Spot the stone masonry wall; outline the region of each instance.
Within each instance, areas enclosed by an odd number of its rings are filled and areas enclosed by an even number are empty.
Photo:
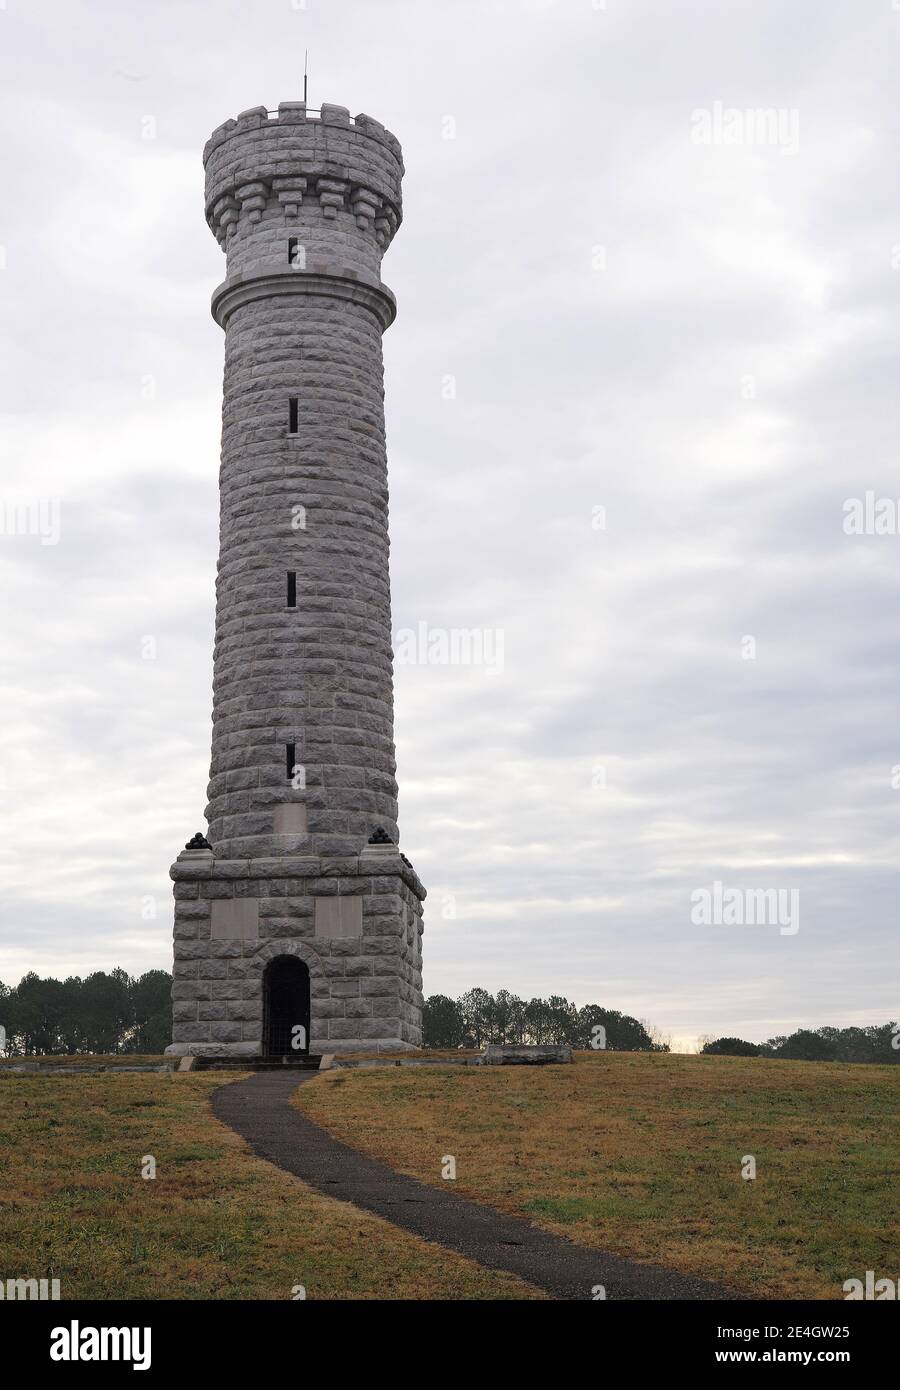
[[[213,849],[225,858],[295,849],[352,854],[380,824],[397,840],[397,792],[393,738],[391,624],[388,564],[388,500],[382,398],[381,332],[372,314],[362,307],[311,294],[303,299],[302,315],[292,303],[269,299],[237,309],[229,322],[226,351],[211,777],[207,812]],[[306,803],[309,835],[280,846],[273,842],[273,806],[290,801]],[[305,772],[305,789],[294,790],[287,778],[285,748],[290,741]],[[287,400],[298,398],[298,434],[287,435]],[[296,608],[286,607],[287,571],[296,573]]]
[[[302,857],[264,861],[220,861],[188,853],[173,868],[176,902],[173,1004],[175,1051],[259,1053],[263,1021],[262,982],[265,963],[280,955],[298,955],[309,967],[311,992],[310,1049],[316,1052],[380,1047],[418,1047],[421,1043],[421,955],[423,886],[396,853],[328,861]],[[240,937],[224,937],[214,918],[215,904],[250,902],[259,928]],[[322,900],[361,897],[361,934],[340,936],[321,910]]]
[[[363,188],[399,215],[402,160],[397,140],[367,116],[352,125],[344,108],[323,106],[323,120],[309,120],[302,105],[283,104],[275,121],[258,107],[215,131],[205,152],[208,216],[224,238],[234,295],[270,276],[270,293],[238,302],[226,319],[212,759],[207,814],[212,849],[223,857],[293,852],[354,853],[378,825],[396,842],[398,835],[393,731],[387,476],[383,405],[382,318],[369,302],[334,293],[346,281],[378,285],[383,238],[357,196]],[[289,264],[287,247],[292,236],[310,249],[302,267]],[[297,787],[287,776],[286,748],[291,743],[303,771]],[[294,821],[275,822],[276,809],[294,803],[302,807]],[[296,573],[296,608],[286,607],[287,572]],[[229,188],[241,207],[215,219]],[[296,400],[295,432],[290,432],[289,400]],[[320,266],[328,266],[333,280],[322,283]]]

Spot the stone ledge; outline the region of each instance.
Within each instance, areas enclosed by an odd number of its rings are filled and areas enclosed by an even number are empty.
[[[165,1050],[165,1055],[176,1057],[210,1057],[256,1058],[264,1055],[259,1042],[222,1042],[218,1043],[172,1043]],[[343,1052],[361,1051],[383,1053],[419,1053],[421,1049],[416,1045],[393,1038],[368,1038],[364,1040],[329,1038],[327,1042],[327,1055],[332,1057]],[[152,1068],[157,1071],[171,1070],[165,1066]]]
[[[166,1056],[215,1057],[219,1056],[252,1057],[259,1055],[261,1050],[259,1042],[235,1042],[233,1043],[173,1043],[166,1047],[165,1052]]]
[[[354,856],[340,856],[340,870],[329,867],[334,863],[335,856],[290,856],[253,859],[215,859],[211,852],[203,852],[203,862],[183,853],[170,868],[170,877],[176,882],[216,879],[326,878],[343,875],[350,877],[382,877],[392,875],[400,877],[422,902],[426,899],[427,891],[413,868],[401,856],[395,845],[387,854],[370,855],[366,851]]]
[[[384,332],[396,317],[396,301],[392,291],[372,277],[362,278],[362,272],[357,272],[351,280],[336,264],[329,272],[290,269],[280,272],[268,270],[256,272],[247,271],[231,277],[218,286],[212,295],[211,312],[216,322],[225,330],[234,309],[269,298],[279,298],[291,295],[321,295],[359,304],[374,315]]]

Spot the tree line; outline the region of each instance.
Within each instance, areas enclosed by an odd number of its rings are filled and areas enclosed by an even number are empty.
[[[5,1051],[12,1056],[161,1053],[172,1039],[171,975],[158,969],[133,978],[123,968],[60,980],[27,973],[14,988],[0,983],[0,1028],[5,1030]],[[493,995],[483,988],[472,988],[456,999],[434,994],[423,1002],[423,1045],[432,1048],[481,1048],[488,1043],[527,1044],[566,1044],[579,1049],[601,1046],[610,1051],[669,1052],[669,1043],[644,1021],[591,1003],[580,1008],[561,996],[524,1000],[504,989]],[[795,1060],[882,1063],[900,1063],[900,1024],[893,1022],[867,1027],[802,1029],[758,1044],[731,1036],[702,1040],[701,1052],[708,1055],[758,1056]]]
[[[777,1036],[759,1045],[732,1036],[704,1041],[701,1052],[708,1055],[758,1056],[795,1060],[876,1063],[900,1063],[900,1026],[895,1021],[881,1025],[865,1027],[802,1029],[788,1035]]]
[[[425,1000],[423,1010],[423,1046],[435,1048],[480,1048],[489,1043],[524,1044],[564,1044],[583,1049],[600,1045],[611,1051],[640,1051],[667,1052],[670,1046],[643,1022],[627,1015],[592,1004],[579,1008],[562,996],[524,1000],[506,990],[500,990],[495,996],[481,988],[472,988],[455,1000],[445,995],[434,995]]]
[[[487,1043],[534,1044],[556,1043],[584,1049],[600,1046],[610,1051],[668,1052],[671,1046],[653,1027],[630,1016],[592,1004],[579,1008],[561,996],[526,1001],[503,989],[494,996],[484,989],[474,988],[454,999],[438,994],[425,1000],[423,1015],[423,1046],[435,1048],[480,1048]],[[900,1026],[895,1022],[865,1027],[802,1029],[758,1044],[732,1037],[702,1040],[701,1053],[708,1055],[758,1056],[795,1060],[879,1063],[900,1063]]]
[[[134,978],[121,968],[108,972],[98,971],[84,977],[42,978],[33,972],[26,974],[15,988],[0,983],[0,1027],[5,1029],[6,1054],[13,1056],[139,1053],[161,1054],[172,1039],[171,976],[163,970],[152,970]]]

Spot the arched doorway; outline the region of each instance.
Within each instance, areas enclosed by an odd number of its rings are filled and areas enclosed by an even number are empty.
[[[304,962],[293,956],[279,956],[268,963],[263,975],[263,1050],[265,1055],[301,1055],[309,1052],[310,1007],[310,981],[308,968]]]

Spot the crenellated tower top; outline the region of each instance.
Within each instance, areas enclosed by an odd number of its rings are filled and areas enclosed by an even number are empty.
[[[252,108],[216,128],[204,149],[207,222],[227,255],[227,275],[282,271],[290,254],[295,268],[306,269],[318,258],[345,275],[361,274],[363,280],[380,279],[380,261],[402,218],[401,183],[404,169],[400,144],[393,133],[364,113],[351,118],[346,107],[324,104],[316,114],[300,102],[286,102],[271,114],[265,107]]]

